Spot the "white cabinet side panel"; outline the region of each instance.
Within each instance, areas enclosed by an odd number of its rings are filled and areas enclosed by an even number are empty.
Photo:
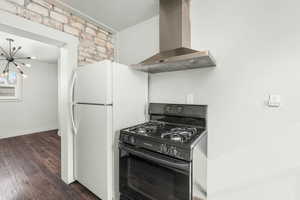
[[[145,110],[146,112],[148,89],[148,77],[147,73],[137,71],[130,69],[130,67],[116,63],[113,63],[113,92],[114,112],[113,110],[114,118],[114,129],[117,130],[141,123],[145,121],[146,115]]]
[[[114,104],[113,109],[113,138],[113,145],[114,151],[113,160],[114,176],[113,180],[114,190],[114,199],[117,200],[119,199],[119,151],[118,147],[119,131],[124,128],[145,122],[146,118],[146,111],[148,92],[148,75],[145,73],[132,70],[127,66],[115,63],[113,63],[113,100]]]

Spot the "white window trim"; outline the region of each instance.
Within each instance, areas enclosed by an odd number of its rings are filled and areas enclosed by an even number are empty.
[[[17,81],[16,85],[4,84],[0,84],[0,86],[5,86],[14,87],[15,89],[15,96],[0,96],[0,102],[6,101],[4,102],[11,101],[15,102],[22,101],[23,93],[23,78],[19,75],[17,75]]]

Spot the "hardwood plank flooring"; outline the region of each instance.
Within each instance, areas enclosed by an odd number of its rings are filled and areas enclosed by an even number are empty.
[[[77,182],[70,185],[65,184],[60,178],[60,138],[55,130],[46,132],[10,138],[0,140],[0,200],[100,200],[84,187]]]

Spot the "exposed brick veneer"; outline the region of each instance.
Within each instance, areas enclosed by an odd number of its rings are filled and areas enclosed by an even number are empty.
[[[73,35],[79,38],[80,42],[78,49],[79,54],[79,58],[78,62],[80,66],[87,63],[91,63],[105,59],[114,59],[114,48],[112,38],[112,34],[104,30],[92,23],[61,8],[54,5],[46,0],[0,0],[0,9],[5,11],[19,16],[37,23],[43,24],[47,26]]]

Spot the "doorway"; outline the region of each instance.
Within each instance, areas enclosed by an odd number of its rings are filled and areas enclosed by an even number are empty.
[[[5,114],[0,115],[0,139],[14,137],[28,134],[58,130],[59,129],[58,120],[58,67],[59,49],[55,46],[46,44],[33,40],[0,31],[0,45],[1,49],[0,64],[0,111]]]
[[[0,31],[27,38],[58,47],[60,50],[60,55],[58,61],[58,120],[61,139],[61,177],[64,182],[68,184],[74,182],[73,165],[73,136],[70,118],[70,107],[71,103],[70,96],[70,84],[73,70],[77,67],[77,53],[78,39],[70,35],[45,26],[40,24],[35,23],[11,14],[1,11],[0,12]]]

